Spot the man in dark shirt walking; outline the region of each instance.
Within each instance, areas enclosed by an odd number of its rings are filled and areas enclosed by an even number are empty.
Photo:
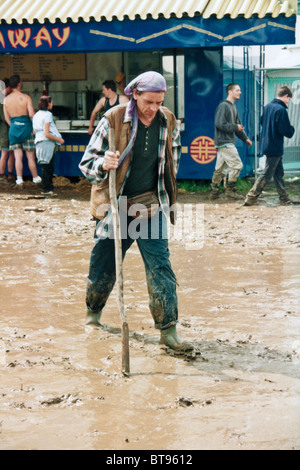
[[[283,177],[284,173],[282,158],[284,151],[284,137],[290,138],[294,135],[295,129],[290,123],[289,117],[287,111],[287,106],[292,96],[292,91],[286,85],[279,88],[276,98],[265,106],[261,119],[262,129],[260,143],[260,155],[266,155],[266,164],[263,172],[247,195],[244,204],[246,207],[255,204],[265,185],[273,178],[279,197],[281,204],[287,204],[291,203],[286,190]]]
[[[235,101],[240,99],[241,91],[240,86],[236,83],[232,83],[226,86],[227,99],[221,102],[217,108],[215,115],[215,131],[214,140],[215,146],[218,150],[215,171],[212,178],[211,199],[216,199],[220,193],[219,187],[223,179],[226,178],[228,172],[228,182],[226,185],[226,197],[236,198],[236,186],[237,180],[243,165],[235,145],[235,135],[251,147],[252,143],[244,131],[244,127],[241,123],[237,110],[235,106]]]

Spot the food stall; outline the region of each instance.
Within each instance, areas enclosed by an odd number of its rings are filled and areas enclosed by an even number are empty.
[[[213,141],[215,109],[224,96],[223,58],[225,49],[241,47],[251,55],[251,51],[258,48],[261,55],[262,47],[267,44],[294,44],[297,1],[293,0],[287,1],[238,1],[200,0],[195,7],[195,2],[189,0],[180,8],[167,3],[157,6],[145,0],[124,5],[108,5],[104,2],[90,0],[74,2],[55,0],[42,2],[35,0],[24,0],[20,2],[5,0],[0,7],[0,79],[18,73],[24,82],[23,91],[32,97],[35,109],[43,89],[53,98],[55,123],[65,139],[65,144],[57,153],[55,174],[67,176],[81,176],[78,165],[90,137],[87,131],[92,109],[101,96],[102,83],[107,79],[113,79],[120,70],[126,75],[127,82],[143,71],[156,70],[165,76],[168,87],[165,103],[182,122],[182,157],[177,178],[210,179],[214,169],[216,154]],[[249,127],[253,92],[245,75],[243,100],[237,105],[249,110],[243,121],[249,135],[253,138],[253,131]],[[245,172],[252,170],[248,163],[250,150],[242,146],[241,151]],[[245,73],[251,73],[251,60],[247,61]]]

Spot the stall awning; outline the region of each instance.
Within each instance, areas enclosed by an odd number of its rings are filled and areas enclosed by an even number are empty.
[[[234,46],[244,46],[274,44],[295,44],[295,31],[297,0],[129,0],[4,0],[0,6],[0,53],[16,54],[59,52],[67,53],[74,52],[84,52],[152,50],[179,48]]]
[[[100,21],[104,20],[111,21],[115,19],[121,21],[128,19],[133,20],[138,19],[178,18],[200,16],[205,19],[213,17],[219,19],[226,17],[233,19],[240,17],[247,18],[255,17],[263,18],[267,15],[276,18],[281,15],[288,17],[296,14],[297,8],[297,0],[174,0],[132,0],[128,1],[120,0],[3,0],[0,6],[0,17],[2,22],[22,24],[23,22],[31,24],[35,22],[42,23],[48,22],[53,23],[57,21],[65,23],[69,21],[76,22],[83,20],[87,23],[91,20]]]

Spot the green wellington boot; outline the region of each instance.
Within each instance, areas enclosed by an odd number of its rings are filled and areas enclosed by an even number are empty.
[[[176,329],[176,325],[172,325],[172,326],[166,329],[161,330],[161,338],[160,343],[165,345],[174,350],[179,351],[189,351],[194,349],[194,347],[191,343],[181,340],[181,339],[177,334]]]
[[[94,325],[99,326],[101,325],[100,321],[102,312],[96,314],[88,311],[87,313],[86,320],[86,325]]]

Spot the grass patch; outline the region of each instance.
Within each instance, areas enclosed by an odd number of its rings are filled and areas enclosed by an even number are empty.
[[[254,181],[253,179],[245,178],[239,178],[237,182],[237,191],[242,194],[246,195],[250,190],[252,187],[254,183]]]
[[[178,189],[188,193],[209,193],[211,185],[211,180],[177,180]],[[237,189],[240,194],[246,195],[252,187],[256,179],[252,177],[247,177],[245,178],[239,178],[237,182]],[[288,194],[293,195],[300,195],[300,178],[292,182],[286,181],[290,178],[286,177],[285,180],[286,187]],[[264,190],[274,192],[276,193],[276,190],[273,179],[265,186]],[[223,189],[221,186],[221,192]]]
[[[178,189],[190,193],[206,193],[210,191],[211,182],[208,180],[177,180]]]
[[[285,180],[286,188],[289,195],[295,195],[299,196],[300,194],[300,179],[290,182],[286,181],[286,178]],[[289,179],[288,177],[287,179]]]
[[[206,193],[210,192],[211,184],[211,180],[177,180],[178,188],[179,189],[189,193]],[[252,188],[253,182],[246,179],[239,179],[237,183],[237,189],[240,193],[245,194]],[[223,189],[221,186],[220,188],[221,192]]]

